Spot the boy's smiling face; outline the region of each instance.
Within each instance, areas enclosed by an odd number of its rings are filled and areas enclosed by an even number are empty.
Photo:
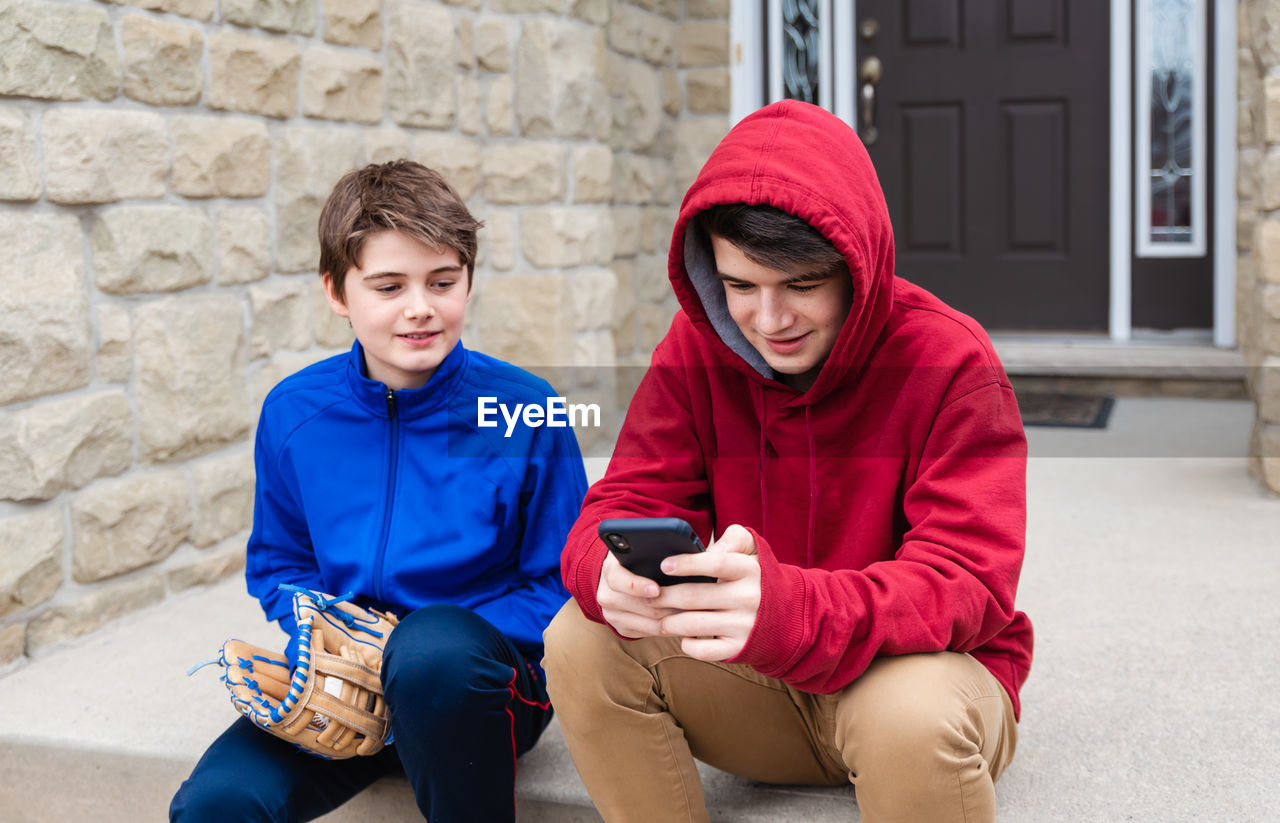
[[[335,293],[332,279],[327,273],[323,278],[330,305],[337,314],[350,320],[354,333],[363,348],[367,375],[394,390],[422,388],[460,339],[471,282],[456,250],[448,247],[434,249],[399,232],[387,230],[368,237],[360,254],[360,265],[347,270],[341,298]]]
[[[830,273],[800,271],[793,274],[769,268],[751,260],[739,249],[723,237],[711,235],[718,279],[723,280],[727,307],[732,318],[747,340],[779,376],[779,380],[802,392],[811,388],[834,345],[852,304],[853,288],[848,272]]]

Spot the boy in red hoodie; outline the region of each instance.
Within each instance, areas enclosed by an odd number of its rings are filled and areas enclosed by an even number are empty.
[[[545,633],[548,686],[576,767],[606,821],[707,821],[695,757],[739,776],[772,783],[835,784],[852,781],[864,823],[995,820],[994,782],[1014,756],[1019,689],[1030,669],[1033,632],[1013,603],[1024,552],[1026,444],[1014,393],[980,325],[894,274],[892,232],[881,189],[861,141],[842,121],[816,107],[787,100],[745,118],[717,147],[684,199],[673,234],[668,273],[682,306],[632,401],[608,472],[589,492],[562,557],[562,575],[573,596]],[[664,560],[665,573],[717,577],[718,581],[661,587],[620,567],[596,533],[600,521],[617,517],[680,517],[692,524],[709,551]]]

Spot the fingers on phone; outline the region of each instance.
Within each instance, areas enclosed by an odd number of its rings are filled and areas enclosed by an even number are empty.
[[[712,548],[717,548],[721,551],[752,555],[757,554],[757,548],[754,539],[749,531],[741,525],[734,524],[729,526],[714,544]]]
[[[721,581],[738,579],[750,573],[750,566],[759,562],[750,556],[739,553],[708,553],[694,555],[686,555],[668,558],[663,561],[662,570],[672,576],[698,576],[714,578]]]
[[[634,574],[619,564],[606,570],[608,585],[617,592],[643,598],[654,598],[660,593],[657,584],[647,578]]]

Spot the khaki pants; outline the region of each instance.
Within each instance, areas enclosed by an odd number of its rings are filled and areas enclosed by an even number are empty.
[[[975,823],[995,820],[994,782],[1014,756],[1017,731],[1010,700],[994,677],[970,655],[949,652],[880,658],[850,686],[832,696],[806,693],[740,665],[703,662],[684,656],[675,638],[620,639],[607,627],[587,620],[571,599],[545,632],[548,689],[576,767],[592,799],[606,821],[709,821],[694,757],[725,771],[763,783],[836,785],[853,782],[863,823],[960,821]]]

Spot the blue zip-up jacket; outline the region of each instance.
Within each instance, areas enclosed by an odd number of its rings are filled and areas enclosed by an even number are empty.
[[[541,656],[543,630],[568,597],[559,572],[559,556],[587,488],[582,459],[572,428],[516,425],[508,436],[500,414],[497,428],[478,427],[478,398],[495,397],[495,403],[544,405],[556,394],[547,382],[511,365],[457,344],[422,389],[395,391],[363,375],[363,352],[357,341],[349,353],[323,360],[281,381],[265,399],[257,431],[255,512],[245,565],[248,589],[291,638],[295,632],[290,592],[278,590],[279,583],[290,583],[336,595],[354,591],[358,600],[402,615],[429,604],[451,603],[471,608],[508,636],[535,664]]]

